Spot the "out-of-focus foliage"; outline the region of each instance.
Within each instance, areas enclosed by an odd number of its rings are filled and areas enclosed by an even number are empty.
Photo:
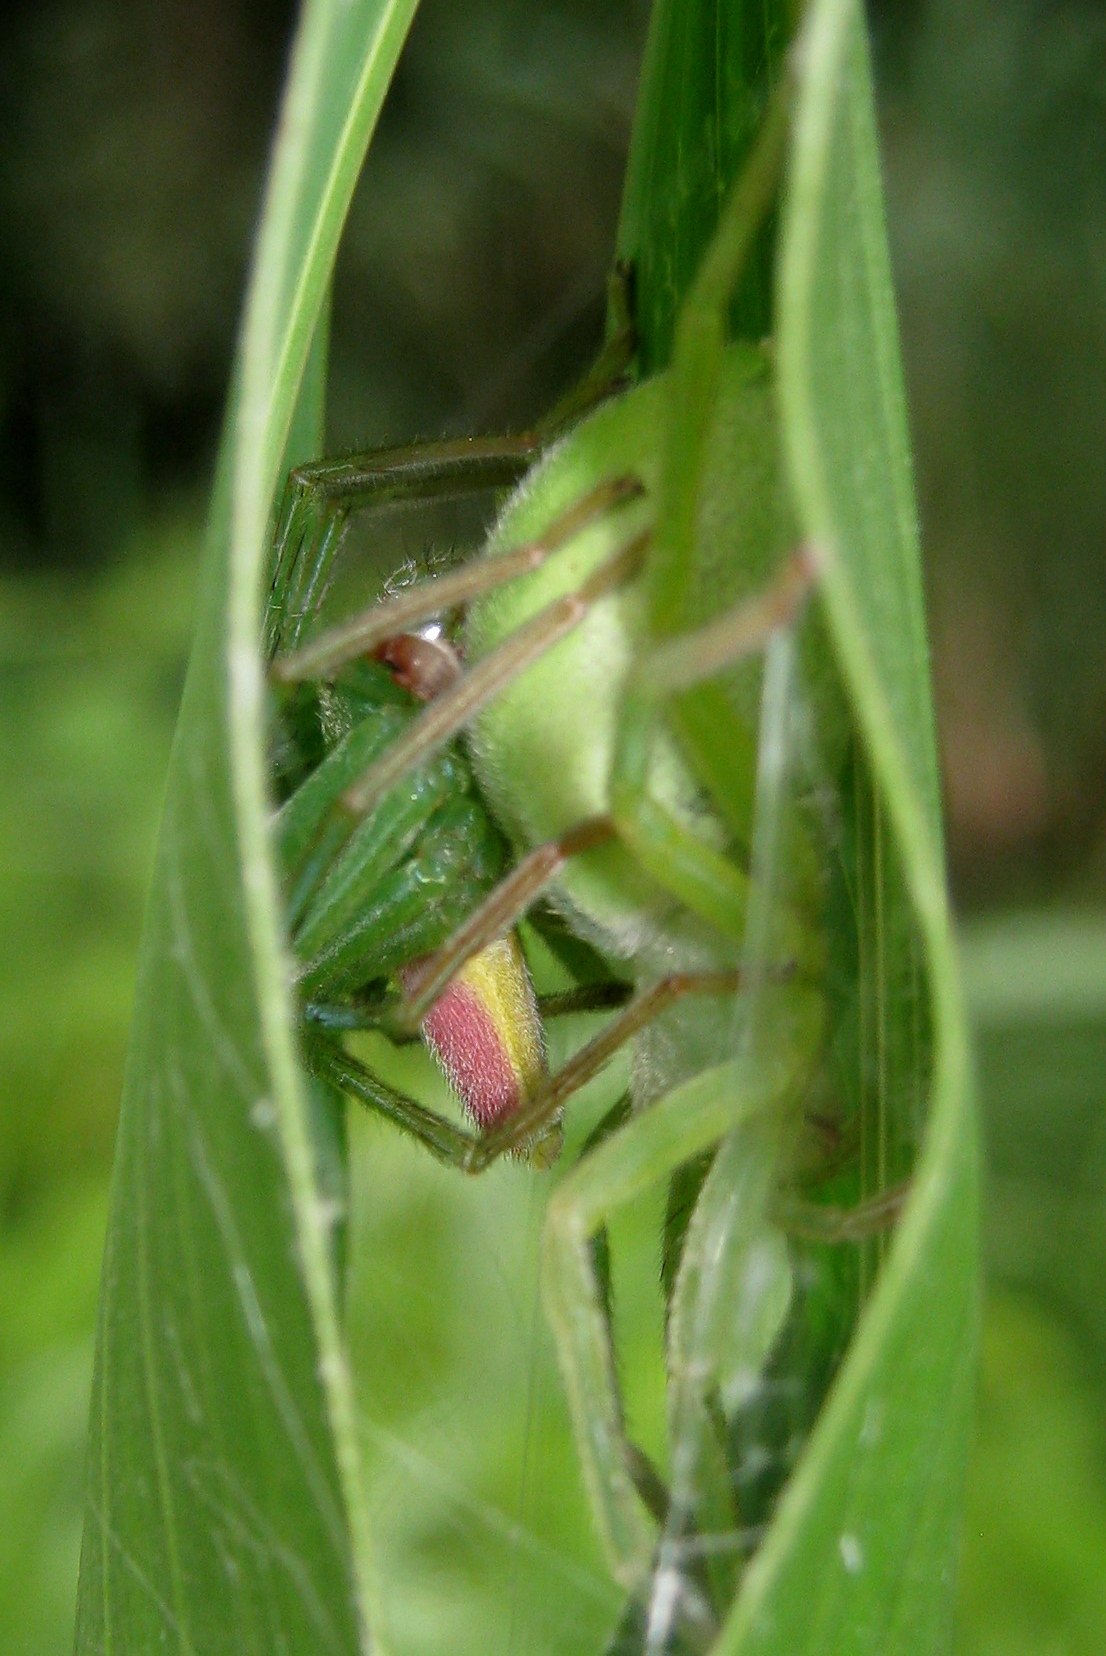
[[[192,519],[164,523],[152,516],[142,539],[121,545],[119,565],[99,576],[5,575],[0,581],[0,937],[0,1066],[4,1099],[0,1128],[0,1536],[0,1644],[29,1656],[64,1650],[69,1643],[80,1527],[82,1461],[107,1184],[134,975],[135,950],[163,774],[190,624]]]
[[[183,650],[199,529],[195,510],[173,506],[207,468],[222,398],[263,154],[282,69],[291,8],[262,0],[142,8],[135,0],[55,0],[20,7],[7,32],[0,104],[0,202],[7,234],[0,288],[0,1010],[0,1646],[45,1656],[70,1644],[86,1390],[103,1211],[139,920]],[[931,594],[954,869],[972,910],[999,914],[1017,902],[1103,904],[1106,881],[1106,584],[1102,577],[1101,387],[1106,369],[1106,177],[1100,163],[1106,30],[1098,0],[883,0],[872,6],[890,201]],[[356,205],[338,285],[331,420],[337,443],[489,427],[522,418],[568,378],[597,332],[645,9],[644,0],[426,0]],[[990,983],[1022,968],[1058,988],[1048,1016],[996,1010],[977,975],[990,1161],[987,1240],[994,1284],[964,1567],[963,1655],[1106,1649],[1102,1579],[1106,1372],[1101,1210],[1106,1174],[1102,986],[1075,991],[1063,973],[1073,945],[1054,936],[1026,969],[1024,931],[1006,926],[988,935]]]
[[[1101,898],[1106,874],[1106,588],[1102,573],[1106,475],[1101,465],[1102,387],[1106,370],[1106,175],[1100,156],[1106,116],[1106,12],[1091,0],[1041,6],[1033,0],[904,0],[876,10],[887,63],[884,110],[892,244],[898,273],[924,535],[930,567],[937,696],[942,721],[954,873],[974,905],[1048,899],[1062,881]]]
[[[992,1291],[984,1346],[979,1428],[971,1470],[959,1607],[961,1656],[1037,1656],[1048,1650],[1065,1656],[1098,1656],[1106,1624],[1106,1582],[1101,1565],[1106,1552],[1106,1443],[1101,1425],[1101,1390],[1091,1380],[1076,1341],[1035,1299]]]
[[[1106,1227],[1103,1222],[1106,1158],[1103,1058],[1106,1048],[1106,921],[1100,913],[977,922],[965,940],[968,983],[976,1014],[983,1095],[988,1104],[989,1195],[986,1246],[991,1285],[976,1446],[970,1479],[960,1631],[962,1656],[1018,1656],[1045,1651],[1094,1656],[1106,1635],[1106,1415],[1106,1322],[1101,1285],[1106,1276]]]
[[[0,749],[0,902],[7,968],[0,983],[0,1068],[10,1089],[0,1144],[0,1213],[20,1218],[50,1179],[84,1177],[110,1157],[118,1092],[121,1039],[129,1014],[135,934],[139,924],[168,736],[172,728],[191,613],[192,522],[164,525],[151,518],[145,537],[120,548],[120,565],[99,576],[8,576],[3,579],[0,641],[5,741]]]

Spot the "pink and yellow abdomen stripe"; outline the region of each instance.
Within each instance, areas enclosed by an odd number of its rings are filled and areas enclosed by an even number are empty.
[[[546,1078],[546,1061],[540,1017],[527,966],[515,932],[473,955],[455,976],[422,1023],[422,1035],[470,1119],[485,1131],[514,1115]]]

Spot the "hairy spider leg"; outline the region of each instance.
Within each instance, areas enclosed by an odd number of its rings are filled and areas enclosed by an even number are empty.
[[[286,684],[331,678],[342,665],[387,643],[410,628],[467,603],[522,574],[532,572],[597,517],[640,494],[640,484],[632,477],[605,480],[553,521],[543,535],[500,554],[473,558],[457,569],[427,577],[377,603],[347,621],[324,632],[305,645],[278,656],[271,665],[273,681]]]
[[[657,1014],[683,994],[734,992],[739,985],[738,973],[672,975],[642,992],[603,1033],[533,1095],[518,1112],[483,1135],[473,1135],[413,1103],[373,1078],[347,1053],[316,1054],[313,1065],[326,1071],[327,1078],[410,1131],[441,1159],[472,1173],[482,1170],[503,1154],[520,1153],[554,1135],[565,1100]],[[381,1009],[370,1021],[397,1037],[411,1036],[464,963],[511,930],[569,859],[615,836],[616,826],[607,818],[582,825],[526,856],[445,944],[410,974],[404,999],[396,1007]],[[788,602],[785,593],[758,597],[721,620],[734,655],[758,649],[782,623]],[[602,581],[589,583],[589,601],[611,581],[625,577],[626,547],[600,568]],[[564,634],[545,610],[536,617],[538,641],[543,649]],[[479,687],[480,701],[518,671],[517,660],[497,663],[491,684]],[[713,623],[708,636],[712,648],[701,655],[708,671],[717,669],[718,636]],[[394,776],[388,775],[385,790],[412,767],[409,755]],[[790,974],[794,963],[785,960],[768,977]],[[800,584],[790,569],[784,573],[789,589]],[[691,671],[683,657],[677,658],[681,675]],[[455,726],[450,722],[449,735],[470,715],[467,708]],[[415,748],[420,757],[427,750],[421,742]],[[631,541],[635,558],[643,548]],[[548,608],[562,612],[562,602]]]
[[[282,650],[294,650],[325,596],[335,561],[352,513],[403,501],[451,497],[509,486],[520,480],[546,440],[532,432],[514,436],[459,439],[370,451],[337,459],[305,463],[290,470],[284,489],[274,537],[273,572],[265,627],[266,653],[270,661]]]
[[[501,1154],[526,1151],[540,1161],[552,1159],[564,1099],[665,1006],[684,993],[735,992],[738,979],[732,974],[681,974],[649,988],[580,1057],[580,1068],[573,1064],[546,1085],[538,1087],[520,1109],[478,1139],[401,1096],[365,1072],[350,1055],[316,1041],[308,1059],[317,1072],[407,1128],[438,1156],[471,1172],[481,1171]],[[519,661],[546,650],[580,620],[591,602],[627,577],[642,556],[649,539],[646,531],[630,539],[574,593],[549,606],[457,684],[467,700],[448,690],[415,721],[414,731],[434,720],[434,739],[417,739],[381,788],[369,791],[368,806],[388,798],[396,780],[411,772],[413,759],[437,751],[479,704],[518,673]],[[490,946],[520,919],[567,859],[609,838],[614,830],[608,821],[585,825],[525,859],[443,949],[409,975],[406,1002],[396,1012],[379,1016],[380,1027],[402,1034],[412,1034],[467,961]],[[386,762],[406,738],[400,738],[384,755]],[[750,624],[741,633],[742,645],[748,644]],[[444,722],[437,716],[444,701],[448,716]],[[348,803],[356,788],[342,796]]]
[[[444,734],[436,741],[425,740],[426,721],[417,721],[409,747],[395,740],[403,718],[386,729],[381,716],[356,724],[298,789],[280,815],[282,860],[293,873],[288,916],[301,966],[300,987],[310,1003],[356,987],[358,972],[375,963],[384,916],[401,914],[411,901],[406,890],[438,853],[437,842],[413,843],[435,812],[447,806],[453,781],[449,754],[439,752],[448,738],[448,712],[456,700],[446,672],[428,696],[428,722]],[[519,1047],[519,1029],[538,1021],[517,948],[504,977],[503,943],[490,938],[479,960],[461,961],[448,989],[449,1007],[425,1008],[422,1033],[456,1083],[462,1072],[495,1085],[495,1104],[461,1085],[461,1095],[476,1120],[493,1120],[531,1092],[545,1065],[534,1042]],[[488,570],[476,567],[421,584],[357,622],[275,663],[273,678],[288,684],[322,673],[328,677],[373,645],[396,642],[395,630],[467,596],[472,586],[488,585]],[[640,492],[632,479],[614,479],[574,506],[540,543],[519,550],[518,566],[531,569],[588,520]],[[359,754],[371,757],[383,748],[399,748],[392,776],[362,804],[347,783]],[[534,649],[543,649],[545,637],[557,638],[593,598],[587,586],[575,602],[557,606],[546,627],[533,628]],[[614,560],[606,580],[617,581],[641,548],[635,543]],[[490,572],[492,585],[511,575],[501,565]],[[414,848],[402,867],[396,865],[406,846]],[[479,1050],[464,1045],[482,1031]],[[602,577],[592,583],[596,596],[607,584]]]
[[[526,854],[450,939],[428,958],[409,982],[404,1000],[390,1015],[389,1027],[402,1034],[415,1028],[455,972],[469,958],[520,920],[539,896],[553,883],[569,859],[623,835],[621,821],[613,815],[592,818]],[[671,677],[681,684],[759,651],[779,628],[791,623],[807,586],[806,559],[786,566],[777,584],[696,633],[658,648],[655,696],[659,702]],[[690,860],[694,893],[702,895],[702,912],[733,937],[741,938],[746,914],[748,876],[728,858],[704,845],[679,824],[665,840],[670,856],[678,857],[688,841],[693,841]],[[802,951],[796,938],[796,964]]]
[[[443,748],[477,706],[518,670],[519,663],[545,650],[583,617],[590,602],[639,558],[643,547],[637,539],[622,550],[582,593],[553,607],[520,638],[512,639],[497,659],[482,663],[479,675],[462,674],[438,693],[415,720],[377,718],[372,726],[352,729],[327,756],[281,813],[282,860],[295,871],[289,906],[290,925],[295,933],[322,879],[355,840],[373,833],[365,824],[401,779],[412,779],[408,815],[448,757],[435,764]],[[274,662],[273,679],[288,686],[316,676],[317,667],[328,677],[372,647],[394,639],[398,630],[439,613],[446,602],[456,602],[510,578],[520,568],[534,568],[591,517],[635,496],[639,487],[630,479],[616,479],[597,489],[554,524],[542,540],[519,548],[506,561],[509,569],[496,568],[496,559],[478,560],[456,572],[422,582],[369,612],[366,617]],[[364,890],[366,882],[346,858],[346,867]],[[319,913],[316,924],[329,926],[327,915]],[[390,814],[395,814],[396,800],[389,799]]]
[[[329,1078],[375,1109],[400,1122],[439,1157],[470,1172],[480,1172],[500,1155],[525,1152],[535,1159],[535,1146],[557,1144],[559,1119],[566,1098],[665,1007],[685,993],[735,991],[739,980],[732,974],[678,974],[648,988],[579,1056],[580,1072],[572,1064],[533,1093],[520,1109],[481,1136],[471,1135],[418,1105],[407,1111],[401,1095],[362,1073],[356,1060],[344,1053],[314,1060],[328,1066]],[[568,860],[616,836],[614,821],[602,818],[584,824],[528,854],[445,943],[407,976],[403,999],[393,1008],[382,1008],[373,1021],[391,1035],[412,1036],[465,964],[506,934],[520,920]],[[434,752],[470,715],[474,698],[478,705],[518,671],[519,633],[457,683],[469,696],[459,710],[450,690],[422,713],[412,730],[433,718],[442,700],[447,703],[446,733],[429,745]],[[563,634],[563,618],[625,575],[626,556],[640,557],[645,543],[640,535],[599,568],[583,596],[579,592],[539,613],[522,647],[545,650]],[[734,656],[758,649],[787,616],[788,592],[758,597],[722,619],[724,636]],[[381,799],[427,750],[426,740],[419,740],[393,774],[389,768],[383,790],[373,791],[368,804]],[[714,623],[707,637],[712,649],[699,653],[706,669],[716,670],[720,648]],[[473,694],[472,679],[490,663],[492,670]],[[800,585],[790,568],[784,573],[788,591]],[[774,975],[793,970],[793,961],[781,961]],[[552,1147],[536,1153],[537,1161],[552,1159]],[[407,737],[403,737],[384,752],[384,763]],[[717,853],[711,853],[724,868],[735,867]],[[681,674],[689,671],[685,658],[677,657]],[[740,889],[742,920],[746,887]]]
[[[585,1479],[616,1579],[629,1589],[640,1586],[649,1569],[657,1539],[654,1524],[642,1503],[625,1434],[609,1326],[594,1264],[591,1242],[617,1209],[641,1197],[681,1166],[726,1139],[757,1132],[795,1102],[809,1048],[789,1030],[772,1064],[741,1059],[702,1073],[649,1105],[575,1166],[550,1199],[543,1243],[543,1293],[565,1375],[571,1413],[581,1446]],[[749,1237],[761,1233],[770,1216],[760,1202],[747,1204],[744,1215]],[[766,1159],[746,1144],[748,1163],[763,1166]]]
[[[419,1104],[384,1083],[353,1056],[330,1040],[309,1036],[307,1050],[308,1065],[321,1078],[346,1091],[414,1136],[442,1161],[466,1173],[480,1174],[505,1154],[528,1154],[539,1165],[549,1165],[559,1148],[558,1122],[565,1102],[604,1068],[616,1052],[671,1005],[687,995],[732,996],[741,985],[741,973],[737,971],[673,974],[640,992],[560,1069],[545,1079],[519,1111],[483,1133],[471,1132]],[[556,1146],[543,1152],[542,1145]]]
[[[483,438],[470,437],[376,449],[297,465],[288,474],[276,520],[271,585],[265,628],[267,659],[295,650],[323,598],[352,513],[404,501],[452,497],[515,485],[547,443],[620,386],[635,351],[635,333],[632,311],[632,271],[620,263],[608,278],[608,336],[590,370],[531,431]]]

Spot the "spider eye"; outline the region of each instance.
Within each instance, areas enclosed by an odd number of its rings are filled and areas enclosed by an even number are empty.
[[[400,634],[377,647],[372,653],[374,658],[388,666],[398,683],[419,701],[428,702],[436,698],[456,680],[461,671],[460,657],[439,621],[434,621],[417,630]]]

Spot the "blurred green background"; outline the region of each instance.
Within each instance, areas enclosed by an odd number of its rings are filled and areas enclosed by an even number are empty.
[[[979,1043],[988,1157],[986,1338],[961,1587],[959,1652],[1063,1655],[1106,1650],[1106,650],[1104,413],[1106,394],[1106,15],[1096,0],[881,0],[871,8],[929,587],[952,867]],[[185,652],[205,503],[256,202],[293,14],[266,0],[56,1],[13,8],[0,77],[0,209],[8,246],[0,278],[0,1068],[0,1648],[44,1656],[69,1649],[80,1520],[81,1470],[101,1240],[141,913]],[[334,446],[518,424],[572,377],[597,337],[646,10],[645,0],[425,0],[373,149],[343,252],[336,298],[331,413]]]

